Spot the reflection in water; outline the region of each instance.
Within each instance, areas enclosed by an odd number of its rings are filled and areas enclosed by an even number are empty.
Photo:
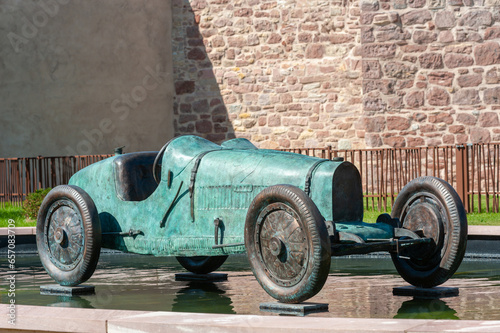
[[[172,311],[177,312],[196,312],[211,313],[232,314],[236,313],[233,308],[231,300],[226,294],[226,292],[218,287],[214,282],[188,282],[187,286],[179,290],[177,293],[172,306]]]
[[[103,309],[158,311],[173,311],[275,315],[259,311],[259,303],[274,301],[262,288],[251,273],[246,256],[230,256],[220,271],[229,273],[228,281],[213,283],[191,283],[175,281],[175,274],[184,271],[174,258],[157,258],[152,256],[104,254],[100,258],[97,270],[87,283],[95,286],[97,294],[73,297],[49,296],[40,295],[40,286],[55,283],[44,270],[37,256],[17,256],[16,261],[16,304],[29,305],[79,307]],[[419,300],[391,295],[393,287],[408,285],[397,273],[389,258],[346,257],[333,259],[330,274],[322,290],[310,302],[329,303],[329,312],[317,313],[309,315],[317,317],[380,318],[429,318],[474,320],[500,320],[500,262],[492,260],[464,261],[456,275],[445,286],[460,288],[460,296],[440,300]],[[0,286],[1,303],[8,303],[7,291],[4,286]],[[7,271],[0,269],[0,280],[6,280]],[[4,267],[6,256],[0,256],[0,267]]]
[[[79,296],[57,296],[57,298],[56,302],[47,305],[47,306],[58,307],[62,307],[83,308],[95,308],[90,304],[92,303],[88,300]]]
[[[403,302],[397,314],[394,318],[399,319],[449,319],[458,320],[457,312],[448,306],[443,300],[439,299],[429,299],[415,298],[408,301]]]

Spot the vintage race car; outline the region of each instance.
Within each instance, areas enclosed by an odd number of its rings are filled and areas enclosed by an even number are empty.
[[[363,223],[362,183],[356,166],[339,158],[328,160],[286,152],[258,149],[246,139],[233,139],[218,145],[196,136],[181,136],[170,141],[158,152],[142,152],[117,155],[89,166],[75,174],[67,185],[56,186],[45,198],[40,209],[37,224],[37,242],[40,258],[49,275],[61,285],[75,286],[89,279],[95,270],[102,247],[140,254],[160,256],[176,256],[181,265],[191,272],[202,274],[217,270],[229,255],[246,252],[254,275],[265,290],[280,302],[295,303],[305,301],[320,291],[328,276],[332,256],[388,251],[400,275],[413,286],[432,287],[441,284],[451,277],[461,263],[466,248],[467,224],[465,212],[459,197],[450,185],[441,179],[430,177],[417,178],[406,185],[399,194],[390,215],[382,213],[376,223]]]

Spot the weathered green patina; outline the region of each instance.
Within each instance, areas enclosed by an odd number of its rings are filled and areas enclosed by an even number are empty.
[[[357,170],[349,162],[322,160],[318,158],[271,150],[259,150],[246,139],[229,140],[220,146],[198,137],[182,136],[171,142],[164,153],[161,168],[161,181],[157,189],[146,199],[139,201],[126,201],[119,198],[115,161],[120,155],[95,163],[74,175],[68,184],[78,186],[88,193],[95,203],[101,223],[103,236],[103,246],[129,252],[165,256],[221,255],[244,252],[244,225],[248,207],[257,194],[267,187],[277,184],[290,184],[304,190],[311,167],[318,163],[312,172],[310,195],[325,219],[338,222],[337,229],[360,234],[362,238],[393,238],[391,226],[362,224],[361,187]],[[212,248],[215,243],[215,218],[223,222],[223,231],[220,225],[218,244],[242,244],[238,246]],[[189,189],[196,161],[199,165],[195,177],[192,197]],[[334,198],[334,188],[338,183],[340,196]],[[129,230],[142,232],[130,237]],[[350,194],[356,189],[355,198]]]
[[[206,273],[217,269],[230,254],[247,252],[253,273],[264,289],[281,302],[292,303],[302,302],[320,291],[329,273],[331,256],[388,251],[402,277],[416,286],[434,286],[443,283],[455,272],[463,257],[466,243],[467,225],[464,209],[458,196],[451,186],[439,178],[425,177],[414,179],[400,192],[393,208],[393,217],[382,213],[376,223],[364,223],[361,180],[356,166],[340,159],[328,160],[286,152],[258,149],[246,139],[233,139],[218,145],[196,136],[182,136],[170,141],[158,152],[120,154],[89,166],[74,175],[68,185],[58,186],[49,193],[41,206],[37,224],[37,242],[42,263],[52,277],[62,285],[75,285],[89,279],[96,267],[101,246],[133,253],[177,257],[182,266],[193,272]]]

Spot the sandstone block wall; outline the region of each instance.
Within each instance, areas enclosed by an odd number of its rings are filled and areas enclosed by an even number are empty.
[[[176,88],[175,117],[174,123],[176,134],[194,133],[219,141],[236,136],[248,138],[261,147],[274,148],[331,146],[342,149],[387,146],[395,147],[500,141],[500,1],[496,0],[327,0],[323,1],[285,0],[274,1],[240,0],[175,0],[174,5],[174,79]]]
[[[500,141],[500,0],[218,0],[126,1],[8,0],[0,3],[0,134],[0,157],[110,153],[117,146],[126,145],[126,151],[156,149],[174,135],[197,134],[217,142],[234,137],[246,137],[263,148],[331,147],[343,149],[388,146],[394,147]]]
[[[389,1],[361,0],[362,17],[360,22],[362,34],[361,38],[363,63],[363,106],[364,114],[357,126],[365,132],[366,145],[376,147],[384,145],[396,147],[500,141],[499,111],[500,105],[500,2],[487,0],[395,0]]]
[[[270,148],[306,147],[343,144],[347,148],[364,145],[364,139],[356,134],[355,123],[362,114],[362,97],[361,54],[355,54],[356,47],[360,42],[360,10],[358,5],[339,0],[319,1],[294,0],[276,1],[246,0],[242,1],[217,0],[177,0],[174,4],[173,42],[176,95],[175,112],[180,116],[174,125],[177,134],[194,133],[213,139],[220,140],[234,136],[247,138],[261,147]]]

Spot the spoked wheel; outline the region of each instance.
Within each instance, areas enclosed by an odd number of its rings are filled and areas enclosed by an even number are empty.
[[[412,180],[405,186],[398,196],[393,208],[392,217],[400,219],[402,227],[411,230],[423,237],[433,239],[432,243],[418,247],[414,247],[401,253],[391,253],[392,259],[398,272],[406,281],[415,286],[429,288],[442,284],[452,276],[458,268],[463,258],[466,249],[467,235],[467,222],[465,210],[460,199],[454,189],[446,181],[433,177],[423,177]]]
[[[297,303],[305,301],[319,292],[327,279],[330,267],[331,257],[331,250],[330,241],[324,220],[318,209],[311,199],[299,188],[288,185],[275,185],[265,189],[255,197],[248,211],[245,224],[245,244],[252,271],[259,282],[266,292],[279,301],[285,303]]]
[[[228,256],[196,256],[192,257],[176,257],[177,261],[186,269],[191,272],[197,274],[207,274],[216,270],[225,262]]]
[[[95,270],[99,258],[101,245],[101,227],[97,211],[93,202],[86,192],[77,186],[61,185],[50,191],[43,201],[39,211],[37,222],[37,247],[42,264],[50,276],[58,283],[65,286],[75,286],[89,279]]]

